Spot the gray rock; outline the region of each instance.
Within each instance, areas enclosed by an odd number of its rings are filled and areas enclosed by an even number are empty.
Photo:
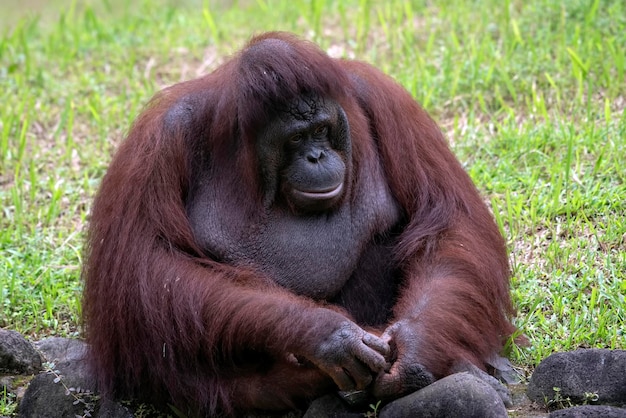
[[[1,392],[5,391],[10,392],[13,390],[14,382],[14,377],[12,376],[0,376],[0,395],[2,394]]]
[[[35,348],[41,353],[47,362],[55,363],[59,363],[82,359],[85,356],[87,347],[86,343],[80,340],[68,338],[56,337],[49,337],[34,343]]]
[[[476,366],[470,363],[463,364],[458,364],[454,371],[457,373],[466,372],[483,381],[491,386],[498,394],[504,403],[505,407],[509,407],[512,406],[512,401],[510,392],[508,388],[502,384],[499,380],[480,369]]]
[[[42,368],[42,360],[39,354],[34,348],[22,335],[15,331],[0,329],[0,373],[11,374],[30,374],[37,373]]]
[[[88,368],[85,355],[87,344],[79,340],[53,337],[40,341],[35,344],[47,361],[53,364],[53,368],[38,375],[32,380],[19,406],[19,416],[25,418],[61,418],[87,415],[97,418],[132,418],[133,415],[128,408],[117,402],[106,400],[101,401],[94,390],[95,384]]]
[[[117,402],[112,401],[108,400],[101,401],[98,412],[96,416],[98,418],[134,418],[134,414],[125,406]]]
[[[552,412],[549,416],[549,418],[626,418],[626,409],[608,406],[586,405],[584,406],[579,406],[560,410]]]
[[[493,370],[493,376],[498,380],[510,385],[511,384],[519,384],[522,380],[521,372],[517,371],[508,358],[497,355],[495,355],[487,362]]]
[[[570,352],[556,353],[543,360],[535,370],[531,378],[527,392],[530,399],[538,403],[548,405],[555,399],[568,399],[574,403],[582,403],[593,398],[594,402],[602,404],[626,404],[626,351],[622,350],[592,349],[583,349]],[[554,389],[558,387],[558,395]]]
[[[427,418],[452,418],[456,417],[471,418],[504,418],[508,416],[504,404],[499,395],[493,387],[474,375],[467,373],[458,373],[446,377],[418,391],[390,403],[381,410],[378,416],[382,418],[420,417]]]
[[[19,406],[19,416],[26,418],[58,418],[82,416],[88,412],[93,416],[97,405],[97,400],[93,392],[93,383],[88,373],[85,362],[80,360],[56,363],[54,370],[41,373],[32,380]]]
[[[334,418],[363,417],[363,413],[355,413],[350,411],[345,403],[336,395],[327,395],[316,399],[311,404],[302,418]]]

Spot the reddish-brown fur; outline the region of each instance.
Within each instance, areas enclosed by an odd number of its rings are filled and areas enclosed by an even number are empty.
[[[196,244],[184,207],[198,150],[206,149],[219,164],[224,205],[245,205],[244,212],[252,214],[261,205],[262,193],[253,143],[256,133],[268,119],[268,105],[277,99],[289,100],[308,90],[336,100],[345,109],[351,128],[354,169],[379,157],[391,190],[408,221],[394,249],[403,277],[403,284],[390,323],[401,320],[409,321],[419,337],[398,350],[410,352],[437,378],[447,375],[459,361],[469,361],[484,369],[490,357],[501,350],[504,341],[515,331],[508,318],[513,314],[509,293],[509,269],[503,239],[473,184],[446,145],[440,129],[401,86],[366,63],[331,59],[315,46],[287,34],[275,33],[252,39],[249,49],[265,38],[279,38],[292,48],[273,62],[276,73],[282,76],[280,86],[259,78],[239,54],[206,77],[172,86],[156,96],[135,123],[109,167],[93,206],[85,267],[84,313],[92,363],[101,391],[114,396],[142,396],[174,403],[193,413],[231,412],[248,408],[290,408],[297,399],[314,397],[333,389],[332,382],[316,369],[299,367],[286,360],[280,362],[281,355],[308,341],[327,323],[318,302],[290,293],[251,269],[237,268],[217,261]],[[239,369],[239,359],[257,346],[277,356],[270,370]],[[168,111],[185,97],[200,94],[190,121],[170,123]],[[359,179],[355,177],[353,190],[359,190]],[[381,334],[389,323],[376,328]]]

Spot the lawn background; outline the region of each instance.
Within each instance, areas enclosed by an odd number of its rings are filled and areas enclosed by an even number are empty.
[[[34,340],[49,335],[80,336],[81,252],[90,203],[114,150],[150,96],[165,86],[207,73],[254,34],[267,30],[288,30],[317,42],[332,55],[366,60],[383,69],[407,88],[439,122],[452,147],[488,201],[508,242],[513,271],[512,292],[520,313],[516,321],[533,345],[527,348],[511,347],[511,359],[527,373],[549,353],[581,347],[626,348],[624,329],[626,309],[626,3],[622,0],[540,0],[344,1],[316,0],[188,2],[92,2],[3,0],[0,9],[0,326],[20,331]],[[12,401],[0,396],[0,414]]]

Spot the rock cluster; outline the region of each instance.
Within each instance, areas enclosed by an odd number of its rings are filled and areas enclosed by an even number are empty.
[[[307,411],[291,412],[286,418],[349,417],[376,416],[382,418],[413,417],[463,417],[498,418],[506,416],[568,418],[589,417],[626,418],[626,351],[590,349],[555,354],[544,360],[536,369],[528,385],[527,396],[513,396],[513,404],[504,405],[507,398],[493,383],[472,372],[457,373],[440,380],[423,389],[385,405],[362,405],[359,413],[353,407],[359,402],[347,402],[348,396],[329,395],[316,400]],[[144,410],[140,415],[128,404],[101,400],[94,389],[94,384],[85,363],[86,344],[80,340],[52,337],[31,344],[17,332],[0,329],[0,393],[15,393],[20,400],[18,416],[29,418],[93,417],[98,418],[130,418],[138,415],[147,416]],[[520,405],[532,404],[532,408],[525,410]]]

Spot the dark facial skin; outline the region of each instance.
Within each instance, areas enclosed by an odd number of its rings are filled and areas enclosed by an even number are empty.
[[[288,164],[282,175],[283,191],[291,204],[299,209],[308,210],[324,210],[329,208],[340,199],[342,195],[345,172],[345,165],[337,152],[331,148],[328,138],[329,127],[324,123],[317,125],[313,125],[291,136],[285,145]]]
[[[317,98],[300,99],[287,108],[278,110],[277,115],[259,137],[257,145],[260,160],[266,180],[268,200],[283,201],[296,212],[319,212],[335,207],[345,193],[347,168],[346,163],[350,150],[346,116],[338,105],[330,101]]]

